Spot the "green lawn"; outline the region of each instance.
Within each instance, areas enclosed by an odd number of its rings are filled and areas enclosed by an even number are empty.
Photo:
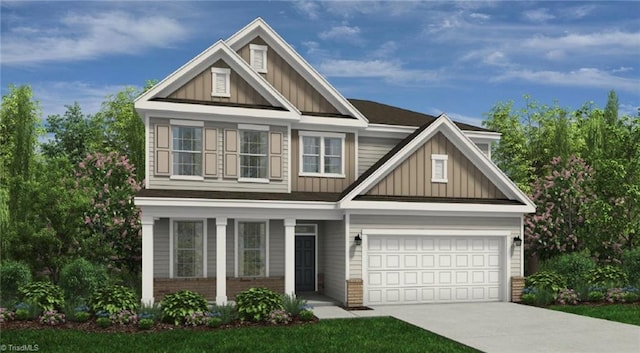
[[[88,334],[81,331],[48,329],[38,330],[4,330],[0,336],[0,344],[5,345],[37,345],[40,352],[205,352],[392,352],[479,352],[473,349],[398,320],[386,317],[375,318],[324,320],[316,324],[287,327],[263,327],[232,329],[209,331],[194,331],[181,329],[154,333],[119,334],[113,333],[96,333]]]
[[[569,306],[571,305],[563,306],[551,306],[550,309],[586,316],[610,320],[640,326],[640,304],[629,305],[619,304],[610,304],[612,305],[592,306],[587,305]]]

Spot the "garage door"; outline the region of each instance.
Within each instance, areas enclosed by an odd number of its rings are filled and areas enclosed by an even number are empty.
[[[501,257],[503,238],[497,237],[460,237],[369,235],[366,247],[366,303],[370,305],[375,304],[398,304],[452,302],[497,301],[501,299],[503,256]]]

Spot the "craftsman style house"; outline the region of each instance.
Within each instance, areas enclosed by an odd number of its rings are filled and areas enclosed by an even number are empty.
[[[487,301],[509,301],[512,277],[523,275],[523,248],[517,243],[523,236],[523,215],[534,211],[534,204],[491,162],[491,144],[500,138],[498,133],[450,120],[445,114],[435,117],[369,101],[345,98],[259,17],[225,41],[218,41],[137,99],[134,106],[144,121],[146,137],[146,184],[134,201],[142,211],[142,301],[149,303],[179,289],[191,289],[218,303],[224,303],[243,290],[261,285],[283,293],[319,292],[347,306],[401,303]]]

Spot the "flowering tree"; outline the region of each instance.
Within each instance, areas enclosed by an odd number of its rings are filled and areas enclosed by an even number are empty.
[[[133,199],[136,193],[141,187],[141,183],[136,180],[135,168],[126,157],[114,152],[107,154],[98,153],[88,154],[83,161],[78,164],[78,187],[85,191],[90,197],[91,209],[84,214],[84,222],[89,229],[91,234],[87,239],[87,256],[95,261],[105,263],[111,268],[128,270],[132,273],[138,273],[140,268],[141,252],[141,236],[140,211],[134,204]]]
[[[543,259],[547,259],[562,253],[580,250],[584,247],[586,234],[585,217],[588,211],[588,206],[595,198],[591,190],[593,174],[591,167],[578,157],[572,156],[565,161],[558,157],[551,159],[550,172],[545,178],[537,180],[533,185],[532,200],[536,203],[537,209],[535,214],[528,215],[525,220],[525,249]]]

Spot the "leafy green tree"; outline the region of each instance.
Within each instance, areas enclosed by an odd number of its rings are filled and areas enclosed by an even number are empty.
[[[76,101],[74,104],[65,106],[67,109],[63,116],[57,115],[50,115],[47,120],[47,125],[46,129],[47,133],[53,134],[53,138],[49,141],[42,144],[42,150],[45,156],[52,158],[59,156],[66,156],[74,165],[80,162],[86,155],[102,148],[104,138],[104,134],[93,117],[84,115],[79,104]]]

